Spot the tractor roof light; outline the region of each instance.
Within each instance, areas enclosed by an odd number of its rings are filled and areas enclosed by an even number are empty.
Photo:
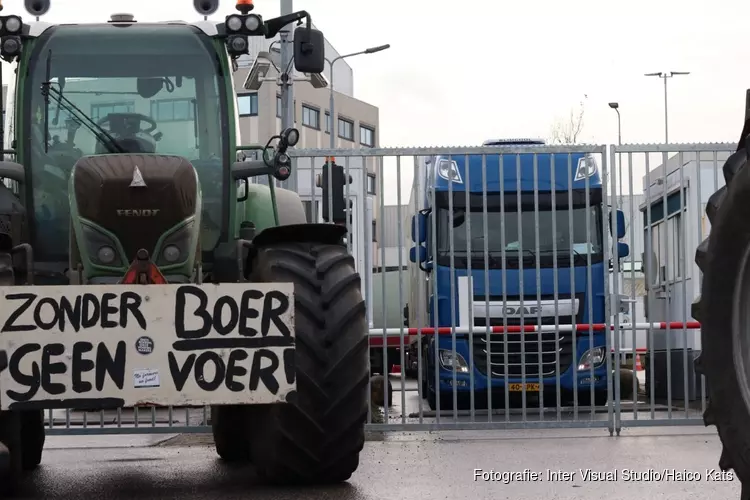
[[[249,45],[247,38],[243,35],[231,35],[227,40],[227,47],[229,51],[232,56],[238,56],[244,54],[248,54]]]
[[[242,14],[246,14],[254,9],[253,0],[237,0],[236,5],[236,9],[242,13]]]
[[[22,21],[20,17],[15,15],[10,16],[5,16],[0,19],[2,22],[2,32],[5,34],[16,35],[20,35],[23,25]]]
[[[243,20],[241,16],[233,14],[226,17],[225,22],[226,27],[228,32],[237,33],[241,31],[243,27]]]
[[[244,24],[246,29],[251,32],[255,32],[262,26],[263,22],[260,16],[254,15],[248,15],[245,20]]]
[[[5,36],[0,39],[0,56],[6,61],[10,62],[20,55],[22,50],[22,45],[21,38],[17,36]]]

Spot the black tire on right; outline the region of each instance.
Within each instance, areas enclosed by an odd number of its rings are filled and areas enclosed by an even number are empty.
[[[750,225],[747,220],[747,215],[750,211],[750,170],[747,166],[746,150],[742,147],[728,159],[724,167],[726,185],[711,196],[706,211],[711,224],[710,237],[697,247],[695,261],[703,273],[703,283],[700,297],[692,307],[693,317],[701,323],[701,337],[702,351],[695,363],[696,371],[705,376],[708,404],[704,416],[705,426],[715,425],[723,447],[718,464],[724,472],[732,468],[743,485],[750,485],[750,413],[741,394],[741,384],[746,383],[738,376],[734,361],[735,349],[733,338],[734,293],[737,286],[742,256],[750,243]]]
[[[307,243],[280,243],[259,248],[251,263],[249,281],[258,283],[291,282],[295,287],[295,359],[297,392],[285,404],[249,406],[250,446],[254,463],[260,477],[273,484],[329,484],[347,481],[359,466],[359,452],[364,448],[364,426],[368,415],[369,343],[365,304],[361,291],[361,280],[355,269],[354,260],[345,246]]]

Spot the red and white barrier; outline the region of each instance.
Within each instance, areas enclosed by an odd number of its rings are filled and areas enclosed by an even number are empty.
[[[376,329],[371,329],[369,333],[371,337],[384,336],[388,337],[393,336],[436,335],[468,334],[473,331],[475,335],[486,334],[488,330],[493,334],[512,333],[532,333],[539,332],[543,333],[566,332],[576,331],[581,332],[615,330],[615,326],[601,323],[594,324],[538,325],[515,325],[486,327],[476,326],[472,328],[459,326],[453,327],[396,328]],[[686,329],[691,330],[700,328],[700,323],[696,321],[686,322],[626,323],[620,324],[618,329],[627,331],[638,330],[681,330]]]
[[[483,335],[487,333],[487,327],[477,326],[473,327],[457,326],[455,328],[451,327],[398,328],[370,329],[369,333],[370,339],[370,347],[383,346],[384,336],[388,347],[400,347],[402,335],[404,340],[404,345],[408,345],[409,337],[421,335],[450,335],[454,333],[464,335],[468,334],[473,330],[474,335]],[[521,325],[497,326],[489,327],[489,332],[493,334],[514,333],[547,333],[576,331],[587,335],[589,331],[598,332],[609,330],[614,331],[616,326],[600,323],[595,324],[535,325]],[[619,329],[626,332],[636,330],[674,330],[679,331],[700,329],[700,323],[696,321],[683,322],[627,323],[620,324]],[[636,352],[646,352],[646,349],[640,349]]]

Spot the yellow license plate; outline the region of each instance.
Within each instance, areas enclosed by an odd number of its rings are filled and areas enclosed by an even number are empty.
[[[539,392],[539,383],[526,383],[525,386],[525,392]],[[510,383],[509,386],[509,392],[520,392],[524,391],[523,384],[517,383]]]

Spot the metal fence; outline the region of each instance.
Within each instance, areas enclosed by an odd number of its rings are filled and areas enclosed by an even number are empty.
[[[700,292],[700,272],[693,263],[694,250],[710,229],[704,211],[709,195],[724,184],[720,169],[735,144],[671,144],[667,145],[515,146],[471,148],[435,148],[294,150],[299,189],[311,221],[321,221],[323,202],[333,209],[332,200],[322,200],[319,175],[327,157],[334,157],[353,181],[344,187],[346,197],[352,200],[348,244],[357,261],[371,322],[370,341],[372,371],[390,376],[371,380],[372,403],[367,425],[372,431],[554,427],[600,427],[618,435],[622,427],[701,424],[706,398],[703,379],[694,372],[692,361],[700,351],[699,325],[690,315],[690,305]],[[87,413],[49,411],[48,433],[160,433],[211,432],[207,409],[168,408]],[[389,192],[398,207],[395,228],[377,224]],[[643,256],[634,254],[617,242],[643,241]],[[395,239],[400,247],[391,263],[382,241]],[[618,206],[625,206],[624,221],[616,216]],[[641,206],[632,202],[635,195],[644,195]],[[627,237],[618,233],[618,227],[628,229]],[[636,237],[636,227],[645,233]]]

